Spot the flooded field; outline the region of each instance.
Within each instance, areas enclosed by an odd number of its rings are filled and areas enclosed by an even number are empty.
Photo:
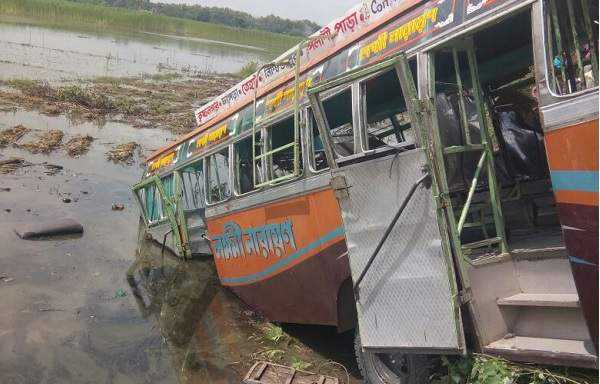
[[[262,62],[270,59],[275,55],[257,47],[238,45],[217,41],[147,33],[91,33],[75,32],[25,25],[0,23],[0,80],[19,78],[47,80],[76,79],[103,76],[114,76],[118,77],[169,72],[176,72],[189,74],[210,73],[235,73],[250,61]]]
[[[140,179],[142,158],[191,127],[193,106],[229,86],[236,79],[229,76],[207,76],[205,72],[235,72],[248,60],[266,60],[268,54],[259,50],[234,47],[230,45],[145,34],[139,38],[79,34],[43,28],[0,24],[0,212],[0,353],[0,384],[58,383],[239,383],[254,361],[267,360],[339,377],[342,383],[347,383],[346,368],[353,383],[360,382],[353,356],[353,333],[340,335],[332,328],[272,324],[250,309],[219,284],[211,258],[183,262],[167,252],[163,254],[159,245],[143,238],[138,225],[139,214],[129,187]],[[54,221],[69,217],[83,224],[84,234],[38,240],[21,240],[14,232],[19,226]],[[136,76],[142,73],[150,74],[144,79],[120,76]],[[176,76],[164,75],[164,70],[180,73]]]

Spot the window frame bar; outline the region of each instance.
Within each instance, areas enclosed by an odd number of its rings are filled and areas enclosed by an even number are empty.
[[[231,199],[233,195],[232,190],[231,182],[232,170],[232,151],[231,144],[228,144],[203,157],[204,178],[205,200],[206,207],[216,205],[227,201]],[[227,158],[228,160],[227,175],[230,192],[229,196],[216,202],[210,202],[209,198],[210,194],[209,165],[211,163],[210,158],[218,154],[224,150],[228,150]]]

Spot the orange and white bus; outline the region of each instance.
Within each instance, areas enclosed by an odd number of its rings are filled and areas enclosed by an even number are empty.
[[[220,280],[249,305],[273,321],[334,326],[341,330],[357,329],[357,357],[368,383],[424,383],[432,356],[476,350],[520,361],[583,367],[598,367],[598,3],[588,0],[367,0],[195,112],[198,128],[150,156],[142,181],[134,187],[148,231],[184,258],[200,253],[213,255]]]

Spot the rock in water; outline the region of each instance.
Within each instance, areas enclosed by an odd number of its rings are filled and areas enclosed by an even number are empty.
[[[62,235],[77,234],[83,233],[83,226],[78,222],[72,219],[60,219],[45,223],[38,223],[24,224],[14,229],[16,233],[21,239],[32,239],[41,237],[60,236]]]

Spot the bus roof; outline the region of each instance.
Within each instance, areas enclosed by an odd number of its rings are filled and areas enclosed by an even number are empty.
[[[393,18],[426,0],[373,0],[363,2],[353,7],[342,16],[336,19],[311,35],[311,39],[303,48],[301,54],[300,69],[301,73],[315,66],[356,41],[365,35]],[[191,132],[180,137],[175,141],[152,153],[146,160],[148,162],[198,134],[208,129],[253,102],[256,92],[256,97],[260,97],[290,80],[294,77],[295,57],[298,46],[297,44],[273,61],[279,64],[260,72],[259,76],[255,73],[240,82],[195,111],[196,122],[198,127]],[[440,3],[450,0],[435,0]]]

